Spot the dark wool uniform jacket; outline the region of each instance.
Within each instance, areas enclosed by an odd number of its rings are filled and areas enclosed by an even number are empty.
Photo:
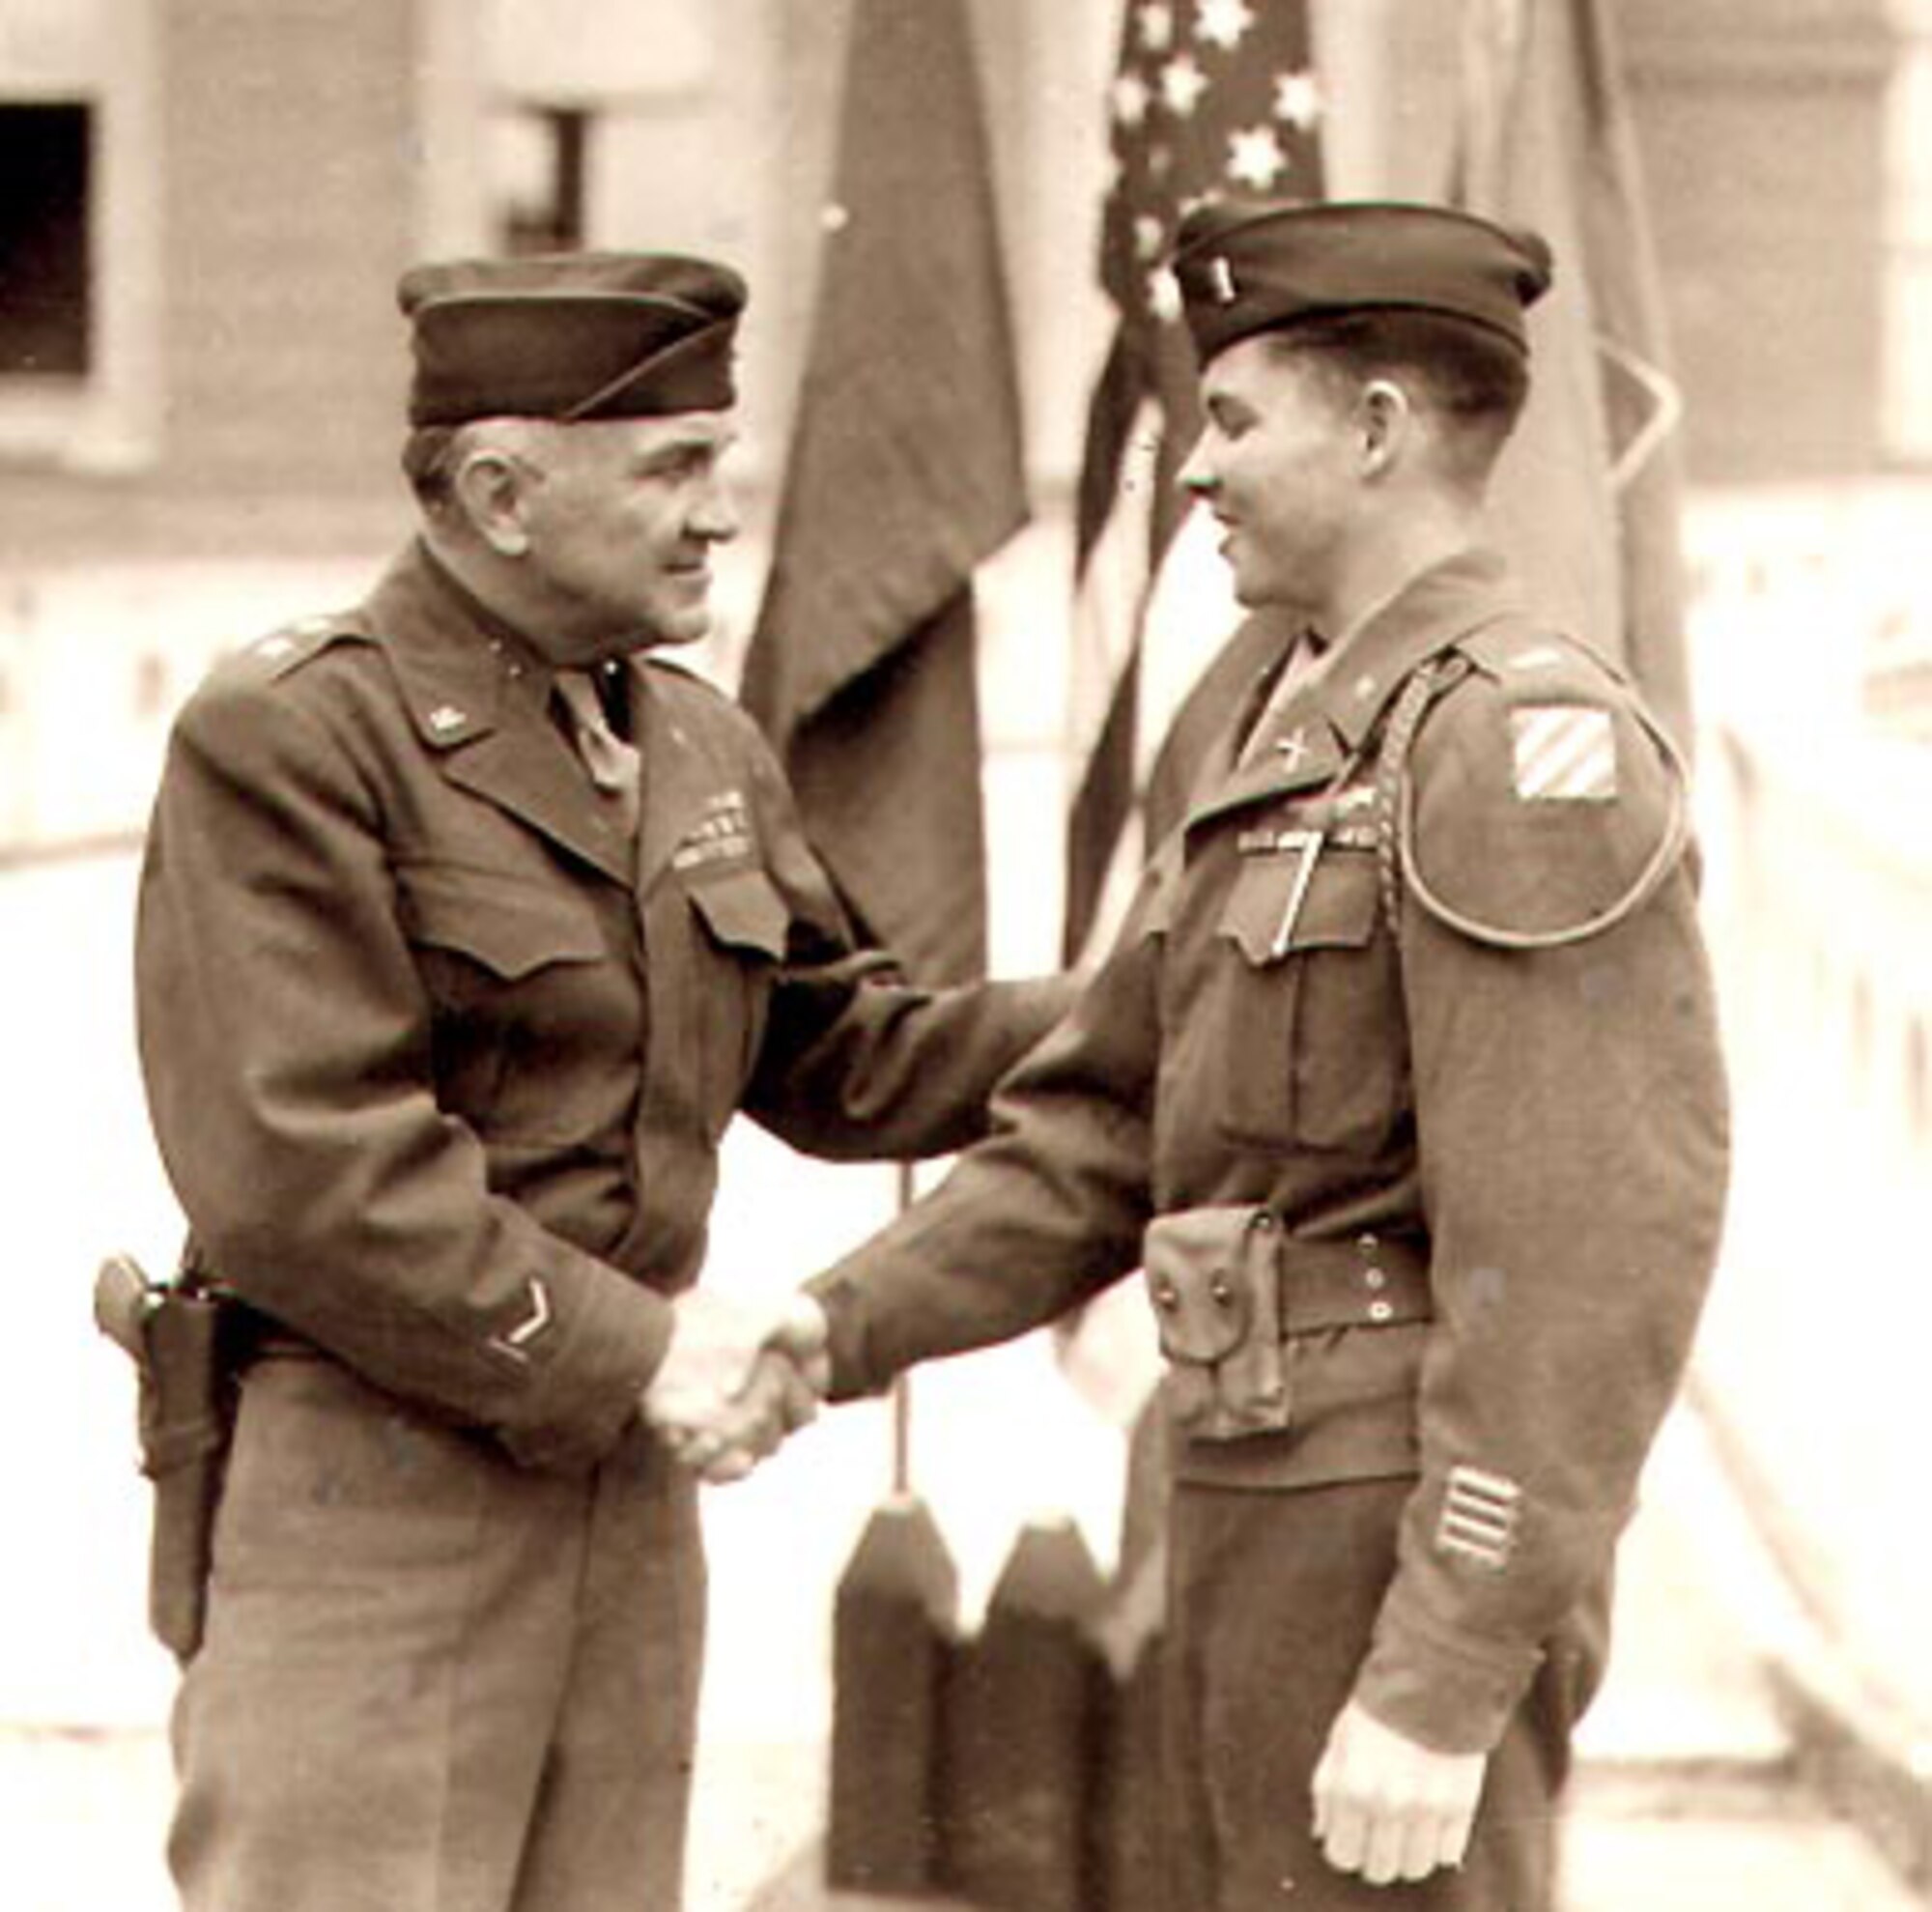
[[[1680,1377],[1717,1252],[1726,1171],[1726,1098],[1690,856],[1678,847],[1684,786],[1626,687],[1588,652],[1525,618],[1498,559],[1472,552],[1425,573],[1357,633],[1235,767],[1229,747],[1155,859],[1116,947],[1066,1019],[1002,1089],[993,1136],[967,1153],[939,1189],[814,1284],[833,1321],[836,1390],[867,1391],[915,1359],[999,1339],[1052,1317],[1138,1267],[1152,1219],[1249,1207],[1279,1241],[1287,1428],[1177,1443],[1179,1477],[1262,1491],[1413,1474],[1398,1559],[1356,1695],[1388,1724],[1444,1751],[1492,1747],[1546,1652],[1599,1606],[1646,1451]],[[1390,856],[1377,772],[1391,707],[1415,668],[1433,658],[1452,676],[1421,720],[1402,781],[1411,870]]]
[[[415,549],[356,612],[280,631],[216,670],[180,714],[153,818],[138,915],[139,1035],[153,1125],[195,1240],[220,1280],[276,1323],[430,1412],[492,1431],[525,1463],[574,1467],[608,1452],[629,1423],[670,1333],[667,1298],[697,1278],[723,1130],[741,1106],[803,1151],[850,1157],[944,1152],[982,1131],[985,1092],[1065,1003],[1059,981],[930,992],[895,985],[883,957],[858,950],[760,734],[730,701],[676,668],[634,658],[627,668],[645,794],[635,854],[548,710],[550,672]]]

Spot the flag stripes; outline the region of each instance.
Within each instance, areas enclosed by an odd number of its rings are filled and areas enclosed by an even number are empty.
[[[1198,429],[1193,362],[1165,264],[1180,215],[1203,197],[1239,191],[1321,197],[1320,92],[1311,69],[1305,0],[1132,0],[1123,10],[1118,68],[1110,93],[1111,142],[1116,170],[1103,214],[1100,277],[1117,312],[1117,328],[1091,402],[1077,519],[1072,741],[1079,776],[1068,817],[1065,956],[1073,961],[1104,935],[1139,860],[1138,808],[1157,748],[1179,702],[1241,621],[1222,576],[1190,565],[1188,589],[1161,591],[1157,584],[1188,515],[1174,479]],[[1150,621],[1162,598],[1156,661]]]

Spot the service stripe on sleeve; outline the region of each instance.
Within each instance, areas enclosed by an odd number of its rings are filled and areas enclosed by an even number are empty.
[[[1506,1568],[1516,1544],[1521,1490],[1516,1482],[1463,1464],[1451,1469],[1435,1542],[1440,1552],[1457,1555],[1492,1571]]]

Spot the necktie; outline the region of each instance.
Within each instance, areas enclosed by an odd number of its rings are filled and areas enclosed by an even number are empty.
[[[627,834],[635,834],[639,810],[640,761],[638,749],[617,736],[611,727],[594,685],[586,672],[557,672],[554,685],[569,723],[572,738],[595,788],[620,818]]]

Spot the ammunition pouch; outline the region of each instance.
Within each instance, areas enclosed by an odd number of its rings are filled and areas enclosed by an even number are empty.
[[[1144,1243],[1144,1269],[1164,1353],[1170,1364],[1170,1405],[1177,1424],[1197,1438],[1221,1439],[1282,1429],[1289,1425],[1290,1404],[1280,1317],[1279,1228],[1270,1211],[1246,1206],[1202,1208],[1161,1216],[1149,1227]]]
[[[135,1359],[139,1384],[138,1424],[142,1470],[154,1486],[148,1612],[153,1633],[179,1660],[185,1662],[201,1645],[214,1523],[234,1424],[240,1337],[246,1311],[208,1286],[189,1265],[170,1282],[151,1282],[124,1256],[104,1263],[97,1281],[96,1311],[99,1324]]]
[[[1178,1428],[1194,1439],[1220,1440],[1285,1430],[1292,1422],[1294,1340],[1339,1328],[1389,1327],[1432,1318],[1425,1251],[1415,1242],[1367,1233],[1342,1241],[1313,1240],[1290,1234],[1271,1210],[1252,1204],[1200,1207],[1160,1216],[1147,1230],[1143,1249],[1145,1275],[1169,1370],[1169,1406]]]

